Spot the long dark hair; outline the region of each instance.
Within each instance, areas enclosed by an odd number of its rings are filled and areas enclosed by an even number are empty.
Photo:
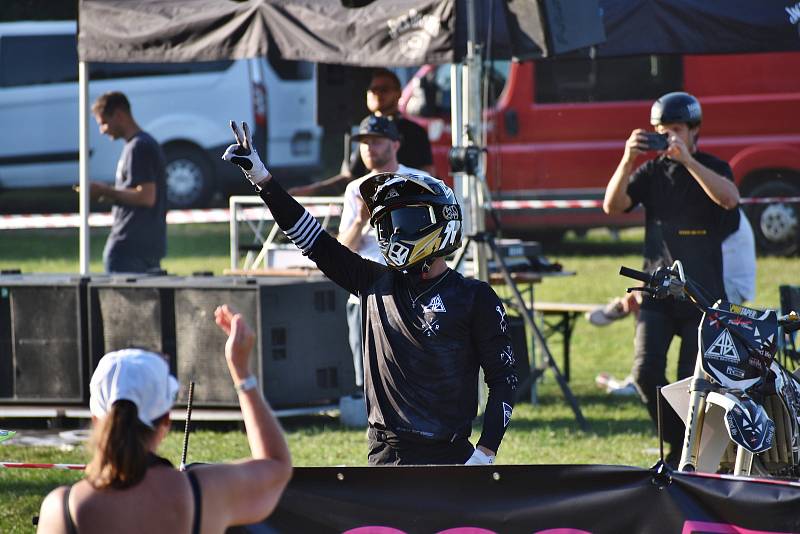
[[[93,453],[92,459],[86,468],[87,481],[96,489],[112,488],[123,489],[136,485],[144,478],[148,465],[148,446],[156,431],[144,425],[138,418],[138,410],[133,402],[126,400],[118,400],[112,406],[104,418],[94,429],[89,445]],[[165,414],[152,423],[157,428],[169,414]]]

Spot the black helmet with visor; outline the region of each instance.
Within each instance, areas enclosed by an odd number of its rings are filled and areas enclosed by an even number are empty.
[[[453,192],[444,182],[427,175],[380,173],[366,179],[360,186],[361,195],[371,215],[370,223],[375,228],[380,249],[389,267],[404,271],[431,258],[449,255],[460,247],[462,235],[462,220],[460,208]]]

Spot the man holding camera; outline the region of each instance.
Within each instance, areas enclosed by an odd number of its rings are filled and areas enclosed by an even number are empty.
[[[651,107],[651,122],[657,133],[634,130],[626,142],[624,154],[606,189],[603,208],[607,214],[617,214],[631,210],[641,203],[645,209],[644,271],[652,273],[661,266],[670,266],[676,260],[681,260],[687,274],[710,291],[712,300],[726,297],[723,283],[721,242],[739,226],[739,196],[730,165],[714,156],[697,150],[702,113],[699,101],[689,93],[675,92],[661,96]],[[674,335],[681,337],[677,379],[692,375],[697,351],[697,330],[701,315],[690,303],[670,300],[656,300],[645,295],[637,321],[634,344],[635,353],[632,375],[654,423],[657,415],[657,387],[667,385],[666,372],[667,351]],[[673,411],[665,409],[663,436],[671,449],[667,457],[667,463],[678,464],[683,440],[683,423]],[[636,157],[654,149],[660,152],[657,157],[635,168]]]

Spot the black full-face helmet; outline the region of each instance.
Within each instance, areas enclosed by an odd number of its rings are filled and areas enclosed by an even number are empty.
[[[698,126],[702,121],[702,110],[699,101],[693,96],[685,92],[672,92],[664,95],[657,99],[651,108],[651,117],[650,121],[652,125],[678,123],[685,123],[691,128]]]
[[[360,186],[360,192],[371,215],[370,223],[375,228],[380,249],[389,267],[404,271],[429,259],[450,254],[460,247],[462,235],[462,220],[461,211],[453,192],[444,182],[430,176],[392,173],[379,173],[365,180]]]

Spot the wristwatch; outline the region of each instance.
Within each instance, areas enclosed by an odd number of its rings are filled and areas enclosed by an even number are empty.
[[[244,392],[257,388],[258,384],[257,379],[254,375],[251,375],[246,378],[234,386],[237,393]]]

